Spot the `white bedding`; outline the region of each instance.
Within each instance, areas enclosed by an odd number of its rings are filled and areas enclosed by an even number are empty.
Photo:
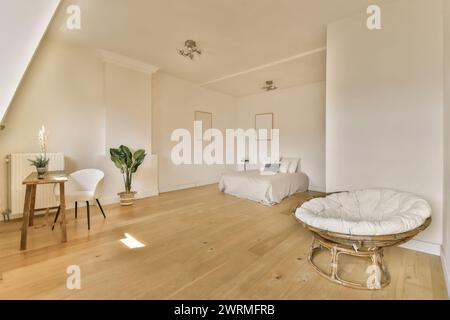
[[[277,173],[273,175],[261,175],[257,169],[253,171],[248,171],[225,174],[221,177],[219,184],[220,191],[234,196],[259,202],[265,205],[271,205],[279,203],[285,198],[299,192],[307,191],[309,186],[309,178],[303,173]]]

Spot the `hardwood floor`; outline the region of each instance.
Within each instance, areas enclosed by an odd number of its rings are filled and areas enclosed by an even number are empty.
[[[291,209],[311,195],[307,193],[298,194],[273,207],[267,207],[220,193],[214,185],[162,194],[158,197],[138,201],[133,207],[123,208],[117,205],[105,207],[106,221],[96,207],[91,210],[91,232],[87,230],[85,208],[79,208],[78,220],[74,220],[73,210],[68,210],[67,243],[61,245],[59,225],[52,233],[49,226],[29,229],[28,251],[19,252],[20,221],[0,223],[0,299],[45,299],[448,299],[439,257],[399,248],[386,249],[386,261],[392,277],[392,283],[384,290],[371,292],[346,288],[330,282],[314,272],[306,260],[312,236],[291,217]],[[81,290],[66,289],[66,267],[77,264],[81,269]],[[130,249],[119,241],[126,232],[145,244],[144,248]],[[357,262],[348,260],[345,272],[353,277],[357,275]],[[43,225],[47,218],[40,216],[35,219],[35,225]]]

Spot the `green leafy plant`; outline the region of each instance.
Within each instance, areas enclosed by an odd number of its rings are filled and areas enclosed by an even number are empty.
[[[49,158],[46,157],[46,155],[42,154],[37,156],[36,157],[33,161],[33,159],[28,159],[28,161],[30,161],[32,166],[34,166],[37,168],[43,168],[47,167],[47,166],[49,162]]]
[[[111,159],[117,168],[119,168],[123,176],[124,183],[126,192],[129,193],[131,192],[132,181],[132,177],[144,160],[146,155],[145,150],[141,149],[138,150],[133,153],[128,147],[122,145],[118,148],[111,148],[110,153]]]

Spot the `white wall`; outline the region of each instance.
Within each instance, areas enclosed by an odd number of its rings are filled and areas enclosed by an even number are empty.
[[[219,129],[223,132],[228,128],[234,128],[236,119],[236,98],[216,92],[166,74],[159,71],[153,78],[153,109],[153,142],[154,152],[158,154],[159,168],[159,190],[162,192],[202,185],[215,183],[219,181],[221,174],[234,169],[232,166],[220,165],[174,165],[170,158],[172,147],[177,143],[170,141],[172,131],[179,128],[188,129],[192,132],[195,111],[213,112],[213,127]]]
[[[444,80],[444,157],[444,191],[443,195],[444,201],[444,233],[443,242],[442,259],[444,263],[444,273],[446,273],[447,287],[450,295],[450,2],[445,0],[444,17],[444,23],[444,57],[445,67],[444,71],[445,75]]]
[[[151,140],[151,108],[152,104],[151,100],[152,74],[141,72],[106,62],[104,66],[104,98],[106,107],[105,122],[105,143],[108,156],[109,148],[116,148],[120,145],[126,145],[133,150],[144,149],[147,153],[146,159],[133,178],[133,189],[139,192],[138,197],[152,196],[158,194],[157,175],[157,157],[152,155]],[[108,202],[114,202],[115,195],[118,191],[117,187],[123,185],[123,180],[117,169],[107,156],[106,161],[102,166],[105,170],[105,194],[113,197]]]
[[[274,128],[280,129],[280,157],[301,157],[301,170],[310,177],[310,190],[325,191],[325,82],[320,82],[303,86],[290,88],[239,98],[237,102],[237,127],[246,129],[255,127],[255,115],[261,113],[274,112]]]
[[[38,1],[20,0],[8,1],[10,0],[0,0],[0,103],[0,123],[2,122],[4,115],[12,100],[22,78],[35,52],[60,1],[58,0],[42,0]]]
[[[123,183],[118,170],[113,168],[109,158],[108,148],[123,143],[137,147],[145,147],[150,155],[150,122],[151,106],[149,102],[151,90],[150,76],[104,64],[95,51],[59,42],[52,42],[44,40],[41,44],[27,72],[5,119],[6,130],[0,132],[0,211],[6,208],[6,172],[4,158],[8,153],[23,152],[38,152],[37,133],[41,125],[45,124],[50,132],[49,152],[63,152],[66,156],[66,169],[70,172],[78,169],[93,167],[103,169],[106,173],[104,200],[108,202],[115,201],[117,192],[123,191]],[[139,171],[135,186],[142,196],[157,189],[156,159],[149,157],[148,162]],[[116,115],[125,111],[127,115],[121,118]],[[114,98],[120,105],[114,104]],[[123,110],[117,111],[120,106]]]
[[[366,16],[363,12],[356,16],[330,24],[328,28],[326,138],[326,181],[327,191],[343,190],[372,187],[393,188],[412,192],[422,196],[430,202],[433,210],[433,224],[417,238],[435,244],[442,244],[443,144],[443,42],[442,0],[401,0],[389,6],[382,7],[382,31],[369,31],[366,27]]]

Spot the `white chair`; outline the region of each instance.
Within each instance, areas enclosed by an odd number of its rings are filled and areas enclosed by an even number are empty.
[[[87,211],[88,228],[90,231],[90,211],[89,202],[95,200],[97,203],[105,219],[107,218],[100,203],[99,198],[102,192],[103,186],[104,174],[102,171],[95,169],[86,169],[77,171],[69,175],[69,178],[66,184],[65,195],[66,203],[75,203],[75,218],[77,218],[78,202],[86,201]],[[58,218],[60,210],[60,206],[55,217],[52,229],[53,230]],[[59,188],[54,188],[54,193],[58,200],[59,198]]]

